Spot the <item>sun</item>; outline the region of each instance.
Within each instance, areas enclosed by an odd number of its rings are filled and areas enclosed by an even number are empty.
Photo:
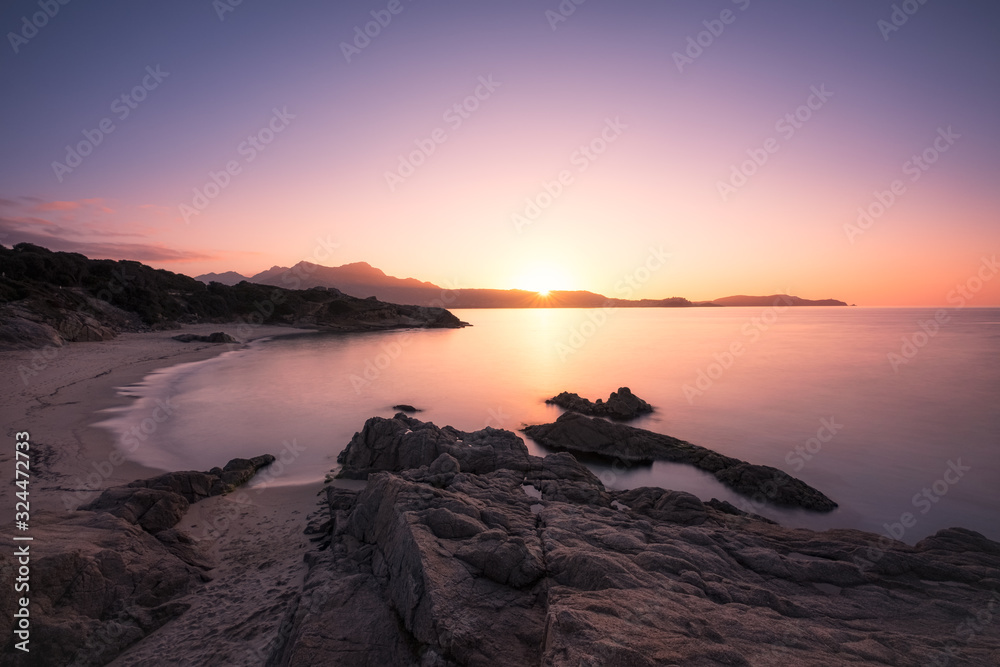
[[[565,288],[569,281],[565,272],[558,267],[550,265],[538,265],[527,267],[516,282],[516,288],[535,292],[541,297],[548,297],[552,291]]]

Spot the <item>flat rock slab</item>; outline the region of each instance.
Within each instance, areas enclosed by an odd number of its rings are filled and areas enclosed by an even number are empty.
[[[581,454],[592,455],[634,463],[651,463],[658,460],[689,464],[711,473],[723,484],[742,494],[753,497],[758,496],[775,504],[825,512],[836,508],[837,504],[818,490],[776,468],[749,463],[676,438],[629,426],[568,412],[560,416],[555,423],[530,426],[523,429],[524,433],[545,447]]]

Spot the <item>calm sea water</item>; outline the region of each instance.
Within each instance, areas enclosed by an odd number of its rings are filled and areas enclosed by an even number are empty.
[[[908,525],[894,528],[910,544],[944,527],[963,526],[1000,539],[1000,309],[947,309],[935,330],[933,309],[753,308],[695,309],[551,310],[456,310],[473,328],[343,335],[315,334],[273,339],[208,360],[165,369],[122,391],[135,399],[104,423],[121,437],[121,446],[138,462],[167,470],[208,469],[234,458],[273,453],[285,461],[265,483],[292,484],[320,481],[335,465],[336,456],[370,416],[392,416],[392,404],[409,403],[423,410],[417,418],[470,431],[489,425],[511,429],[556,419],[561,411],[543,400],[565,389],[596,400],[625,385],[655,406],[656,412],[632,424],[677,437],[751,462],[776,466],[820,489],[841,506],[827,515],[756,505],[748,507],[788,525],[816,528],[855,527],[882,533],[909,513]],[[687,466],[659,463],[647,467],[591,466],[609,487],[661,486],[740,503],[742,499],[708,475]],[[526,438],[532,453],[546,452]]]

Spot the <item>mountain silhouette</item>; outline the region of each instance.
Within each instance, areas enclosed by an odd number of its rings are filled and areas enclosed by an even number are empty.
[[[552,291],[544,296],[534,291],[517,289],[461,288],[452,289],[412,278],[400,278],[390,275],[366,262],[356,262],[334,267],[303,261],[291,267],[275,266],[247,278],[235,272],[215,273],[200,275],[195,278],[206,283],[214,281],[235,284],[227,281],[244,279],[251,283],[281,287],[289,289],[334,288],[346,294],[361,298],[375,297],[379,300],[412,305],[431,305],[449,308],[540,308],[655,307],[769,306],[774,305],[813,306],[848,305],[843,302],[830,299],[818,301],[783,295],[759,296],[733,296],[705,302],[692,302],[682,297],[634,300],[611,297],[588,291]]]

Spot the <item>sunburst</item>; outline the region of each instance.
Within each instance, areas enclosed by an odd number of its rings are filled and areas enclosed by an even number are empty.
[[[523,273],[521,277],[516,283],[519,288],[529,291],[536,292],[539,298],[548,298],[555,289],[565,289],[564,285],[569,282],[566,273],[560,267],[549,265],[537,265],[531,267]]]

